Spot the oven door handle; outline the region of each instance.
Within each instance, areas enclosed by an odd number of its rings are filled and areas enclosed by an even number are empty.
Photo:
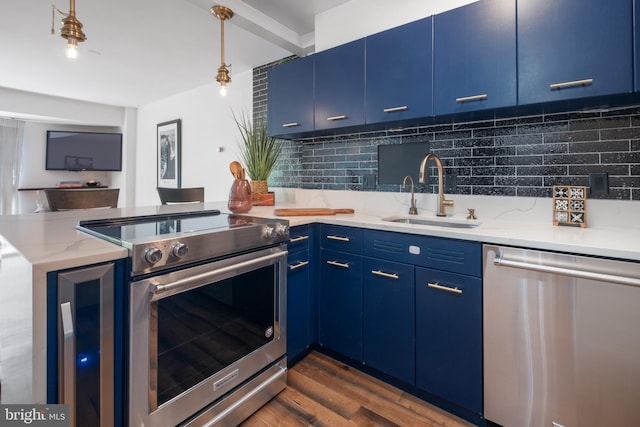
[[[157,296],[161,295],[168,292],[179,292],[199,287],[203,282],[208,281],[222,275],[238,270],[247,268],[256,265],[263,264],[273,259],[285,257],[288,252],[284,251],[271,254],[258,258],[240,262],[203,273],[190,276],[187,278],[177,280],[166,284],[162,284],[152,280],[149,287],[149,292]]]

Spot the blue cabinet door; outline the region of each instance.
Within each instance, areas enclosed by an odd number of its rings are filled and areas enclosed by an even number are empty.
[[[315,86],[314,90],[315,104],[315,130],[323,130],[365,124],[364,101],[364,38],[315,54]]]
[[[440,115],[517,105],[516,49],[516,0],[483,0],[434,16],[434,109],[436,115]]]
[[[313,316],[312,303],[312,283],[310,275],[311,262],[308,250],[288,254],[287,299],[287,356],[290,360],[294,360],[303,355],[306,350],[311,343],[312,339]]]
[[[432,99],[432,17],[430,17],[366,37],[366,123],[380,123],[390,121],[433,116]]]
[[[312,131],[314,126],[313,87],[313,57],[305,57],[286,62],[271,69],[268,73],[268,134],[272,136],[281,136]]]
[[[367,365],[401,380],[408,384],[415,385],[415,346],[414,277],[414,266],[400,263],[365,257],[363,261],[363,362]]]
[[[328,250],[321,250],[320,271],[321,279],[319,297],[319,344],[357,361],[362,361],[362,257],[358,255]]]
[[[416,386],[424,390],[478,414],[482,413],[482,366],[482,287],[480,278],[468,276],[432,269],[416,267]]]
[[[348,252],[357,254],[361,254],[363,249],[363,230],[358,228],[335,225],[322,224],[320,227],[320,246],[325,249],[329,249],[344,252]]]
[[[633,88],[632,41],[632,0],[517,0],[518,50],[518,78],[519,104],[527,104],[631,92]]]

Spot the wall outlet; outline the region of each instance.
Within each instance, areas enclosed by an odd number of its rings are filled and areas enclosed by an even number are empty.
[[[362,189],[365,190],[375,190],[376,188],[376,175],[374,174],[364,174],[362,178]]]
[[[609,194],[608,172],[595,172],[593,173],[589,173],[589,195],[604,195]]]
[[[446,170],[444,176],[444,192],[448,194],[455,194],[457,191],[457,176],[454,171],[450,170]]]

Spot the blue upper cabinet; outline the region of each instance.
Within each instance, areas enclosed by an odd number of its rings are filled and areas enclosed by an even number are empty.
[[[365,53],[364,49],[365,43],[363,38],[356,41],[327,50],[314,55],[315,61],[315,87],[314,91],[315,103],[315,130],[323,130],[359,125],[365,124],[364,95],[364,59]]]
[[[293,60],[270,69],[268,73],[268,135],[273,136],[280,136],[313,131],[314,127],[313,104],[313,57],[306,57]]]
[[[518,0],[518,72],[519,104],[528,104],[631,92],[633,88],[632,41],[632,0]]]
[[[367,37],[366,43],[366,123],[376,123],[432,116],[432,22],[434,18],[430,17]]]
[[[436,115],[450,114],[517,105],[516,30],[516,9],[515,0],[482,0],[462,7],[434,16],[434,109]]]

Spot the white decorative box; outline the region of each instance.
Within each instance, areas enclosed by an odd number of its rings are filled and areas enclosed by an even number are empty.
[[[554,226],[561,225],[578,225],[582,227],[586,227],[586,210],[587,186],[553,186],[553,222]]]

